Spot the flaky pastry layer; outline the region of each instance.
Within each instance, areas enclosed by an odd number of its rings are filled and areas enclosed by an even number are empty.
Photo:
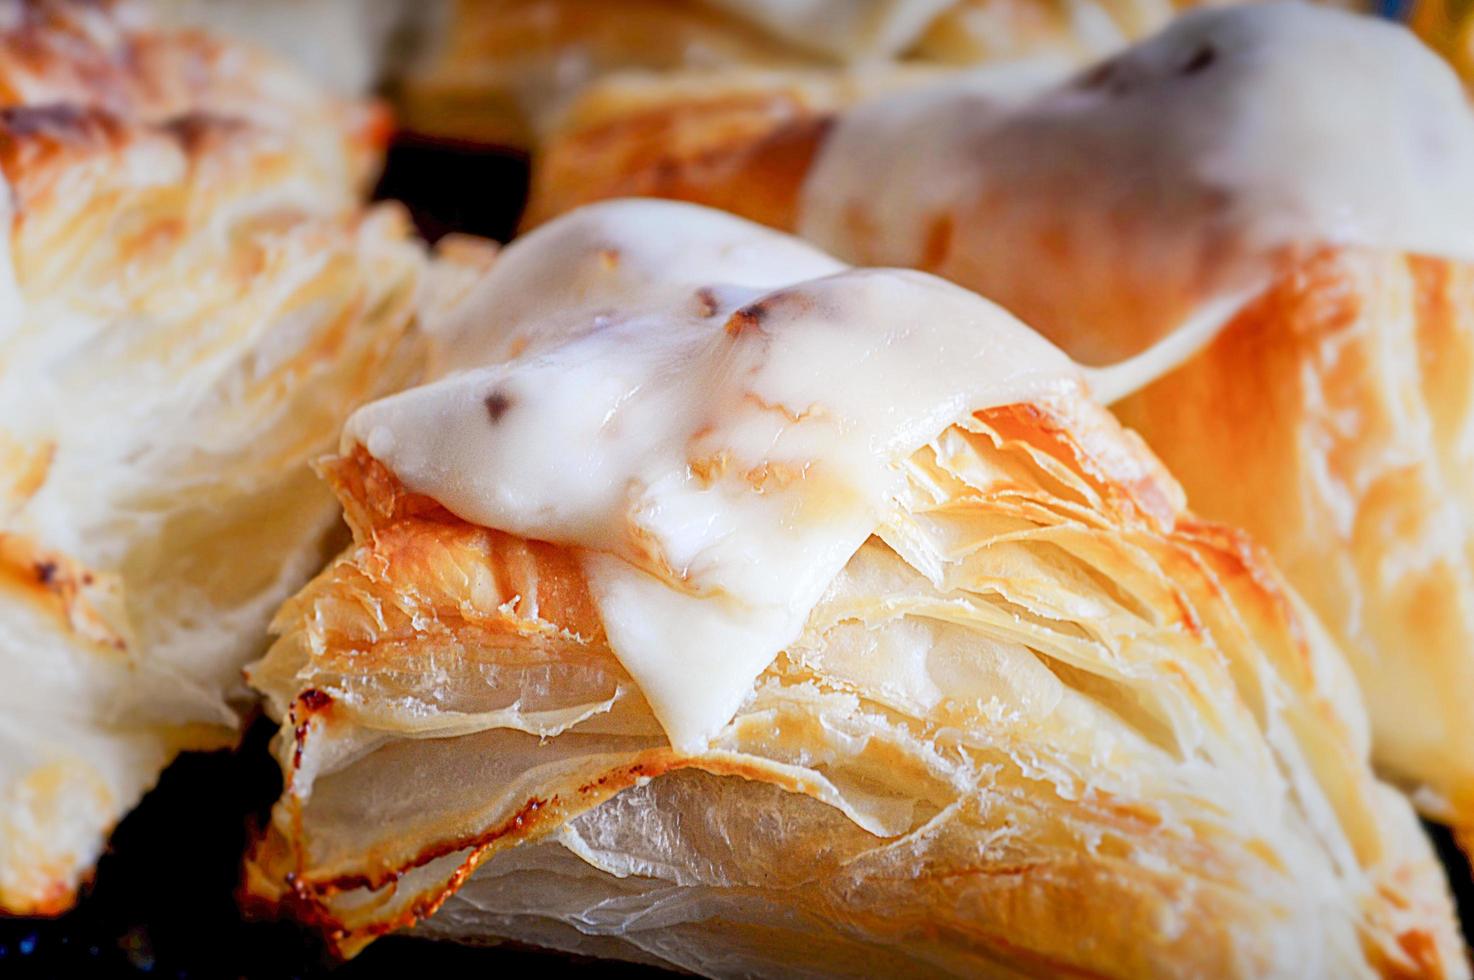
[[[1363,711],[1336,648],[1247,538],[1186,513],[1178,488],[1136,438],[1093,404],[1061,400],[992,410],[943,433],[907,463],[904,501],[835,581],[797,641],[780,654],[705,753],[676,753],[609,647],[573,553],[475,526],[405,489],[362,448],[325,464],[355,534],[354,545],[277,616],[278,642],[250,675],[283,725],[275,745],[287,787],[246,867],[247,896],[316,924],[343,954],[397,928],[476,943],[510,939],[713,974],[1227,976],[1465,975],[1441,873],[1404,800],[1370,776]]]

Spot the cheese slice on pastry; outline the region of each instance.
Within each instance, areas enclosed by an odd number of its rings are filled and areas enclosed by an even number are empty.
[[[1474,680],[1470,547],[1474,499],[1466,485],[1474,263],[1474,117],[1455,75],[1403,27],[1292,2],[1187,14],[1160,35],[1061,83],[1007,68],[869,101],[850,110],[805,106],[773,86],[767,97],[794,107],[778,124],[740,124],[732,114],[608,112],[553,146],[537,179],[531,221],[599,196],[639,193],[713,203],[802,234],[850,261],[931,270],[991,297],[1100,372],[1095,387],[1108,400],[1136,391],[1116,408],[1181,478],[1197,511],[1254,532],[1340,640],[1368,694],[1378,764],[1437,818],[1474,826],[1474,726],[1466,717]]]
[[[275,646],[249,673],[282,726],[275,744],[286,789],[246,866],[247,894],[318,927],[341,954],[395,929],[478,943],[508,939],[715,975],[1465,976],[1443,877],[1405,800],[1371,776],[1360,698],[1336,645],[1245,535],[1194,517],[1158,460],[1091,398],[1082,369],[996,306],[928,274],[850,268],[796,240],[717,212],[669,202],[618,201],[581,209],[513,243],[435,328],[438,380],[359,409],[323,472],[345,507],[354,545],[277,614]]]

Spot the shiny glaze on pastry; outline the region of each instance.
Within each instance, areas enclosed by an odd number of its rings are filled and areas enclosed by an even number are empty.
[[[896,465],[947,426],[980,410],[1046,396],[1081,383],[1075,366],[1035,334],[974,294],[914,271],[850,270],[788,238],[748,225],[746,237],[694,208],[663,202],[609,203],[517,242],[489,273],[481,295],[496,316],[437,353],[452,376],[364,407],[346,425],[343,451],[362,445],[411,491],[428,495],[468,522],[578,549],[609,641],[678,748],[695,752],[727,722],[759,673],[798,632],[827,585],[871,532],[899,489]]]
[[[1326,245],[1365,246],[1474,262],[1474,114],[1454,73],[1406,30],[1387,22],[1298,3],[1275,3],[1186,13],[1158,35],[1044,93],[1013,102],[964,84],[940,86],[859,106],[836,122],[807,176],[795,224],[799,233],[852,262],[928,268],[992,297],[1090,364],[1112,363],[1134,354],[1169,331],[1206,299],[1277,276],[1287,255]],[[1051,262],[1071,269],[1062,280],[1039,275]]]

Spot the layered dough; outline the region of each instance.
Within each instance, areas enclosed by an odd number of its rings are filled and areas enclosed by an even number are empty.
[[[589,525],[569,497],[526,496],[545,464],[592,483],[646,433],[616,407],[590,443],[555,394],[525,384],[558,348],[538,348],[549,333],[579,338],[630,328],[655,338],[705,328],[732,376],[715,376],[693,422],[749,376],[758,405],[767,389],[737,351],[754,329],[775,359],[835,317],[862,339],[876,322],[901,331],[973,330],[983,345],[1039,344],[997,308],[972,297],[934,317],[936,281],[889,273],[914,299],[915,317],[843,302],[865,279],[822,270],[805,252],[735,218],[670,205],[627,202],[581,210],[512,245],[437,332],[461,370],[417,397],[441,400],[440,430],[459,431],[455,386],[477,378],[488,388],[481,425],[541,410],[549,438],[507,470],[497,448],[403,455],[421,409],[401,397],[362,412],[324,473],[345,507],[354,545],[279,612],[275,646],[249,673],[277,718],[285,792],[247,864],[248,894],[315,925],[344,954],[393,929],[477,943],[511,939],[716,975],[1465,976],[1443,878],[1405,800],[1370,775],[1364,710],[1336,645],[1247,537],[1191,515],[1176,484],[1142,443],[1089,398],[1076,372],[1041,345],[1036,362],[1054,382],[1012,392],[992,381],[946,411],[863,426],[904,425],[920,439],[876,445],[890,460],[869,524],[781,646],[704,738],[674,742],[627,648],[605,627],[614,607],[589,571],[615,559],[696,602],[734,601],[743,569],[762,574],[764,538],[822,526],[844,501],[826,482],[848,435],[796,470],[791,436],[836,419],[843,434],[869,416],[823,397],[796,411],[768,466],[748,467],[752,426],[699,428],[685,481],[711,480],[705,432],[731,438],[728,469],[756,482],[710,493],[771,495],[780,523],[739,519],[741,503],[688,503],[675,524],[649,525],[648,486],[631,484],[628,509]],[[719,566],[654,560],[727,519],[738,529]],[[698,693],[717,678],[695,645],[663,677]],[[552,521],[533,538],[466,519],[478,505],[497,522]],[[684,376],[680,359],[630,389],[632,399]],[[816,384],[850,370],[839,357],[803,359]],[[879,406],[908,404],[884,385],[863,385]],[[937,364],[933,392],[947,392],[947,365]]]
[[[1375,758],[1385,772],[1410,791],[1427,815],[1459,826],[1467,849],[1474,816],[1474,727],[1467,707],[1474,688],[1474,531],[1471,527],[1470,380],[1474,375],[1474,269],[1467,264],[1369,250],[1329,250],[1307,258],[1230,321],[1203,352],[1114,406],[1121,419],[1142,433],[1183,482],[1198,510],[1251,529],[1269,547],[1292,582],[1341,638],[1365,692],[1375,732]]]
[[[1474,126],[1461,88],[1446,67],[1398,27],[1293,5],[1188,15],[1162,35],[1061,83],[1017,68],[986,72],[837,111],[780,85],[749,91],[749,101],[785,111],[735,113],[611,102],[553,144],[535,181],[532,222],[600,195],[649,194],[715,204],[806,235],[852,261],[932,270],[996,299],[1080,359],[1103,367],[1096,388],[1110,398],[1138,391],[1116,407],[1173,469],[1199,512],[1248,529],[1264,543],[1342,643],[1365,687],[1375,725],[1377,762],[1433,816],[1464,826],[1474,822],[1474,729],[1463,706],[1474,686],[1474,638],[1467,615],[1470,495],[1462,488],[1468,407],[1469,260],[1474,259]]]
[[[808,0],[801,2],[753,2],[749,0],[626,0],[617,5],[597,0],[453,0],[418,22],[419,49],[396,69],[394,87],[407,127],[423,134],[519,147],[537,146],[589,87],[666,81],[680,91],[734,71],[845,71],[867,86],[876,87],[895,71],[939,70],[1046,53],[1073,61],[1103,55],[1164,24],[1183,3],[1161,0]]]
[[[378,111],[332,99],[270,59],[199,34],[156,31],[132,7],[110,4],[6,3],[0,42],[0,167],[6,184],[0,314],[0,912],[53,913],[66,908],[103,847],[106,836],[178,751],[232,745],[246,694],[239,667],[258,650],[270,612],[320,566],[337,519],[335,504],[309,471],[308,460],[329,447],[350,408],[411,379],[419,364],[413,305],[423,259],[399,208],[362,209],[357,192],[371,173],[384,130]]]

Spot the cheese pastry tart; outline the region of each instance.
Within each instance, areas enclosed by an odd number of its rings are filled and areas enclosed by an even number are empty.
[[[0,6],[0,162],[5,236],[0,239],[0,913],[53,913],[67,908],[109,833],[179,750],[231,745],[247,694],[239,668],[259,651],[270,612],[320,567],[337,508],[308,469],[308,459],[328,448],[351,408],[407,380],[417,363],[411,309],[422,259],[398,208],[362,209],[356,189],[368,175],[381,128],[376,113],[327,98],[270,60],[198,34],[157,33],[128,8],[104,4],[6,3]]]
[[[1474,827],[1474,481],[1469,434],[1474,410],[1474,119],[1454,74],[1402,27],[1293,3],[1189,13],[1160,35],[1063,83],[1010,69],[874,100],[847,112],[791,111],[780,125],[686,109],[606,114],[549,151],[531,220],[604,194],[656,194],[716,204],[803,235],[854,262],[927,268],[997,300],[1079,359],[1108,369],[1097,385],[1122,415],[1170,466],[1200,513],[1250,530],[1341,641],[1368,695],[1378,763],[1437,818]]]
[[[318,927],[341,954],[395,929],[480,944],[508,939],[719,976],[1467,976],[1441,873],[1405,799],[1372,777],[1360,697],[1335,643],[1246,535],[1193,516],[1158,460],[1093,399],[1081,368],[995,305],[926,273],[850,268],[796,240],[718,212],[673,202],[621,201],[585,207],[513,243],[435,327],[437,381],[360,408],[322,472],[344,504],[354,544],[277,614],[275,646],[248,674],[277,718],[285,791],[246,866],[247,894]]]

